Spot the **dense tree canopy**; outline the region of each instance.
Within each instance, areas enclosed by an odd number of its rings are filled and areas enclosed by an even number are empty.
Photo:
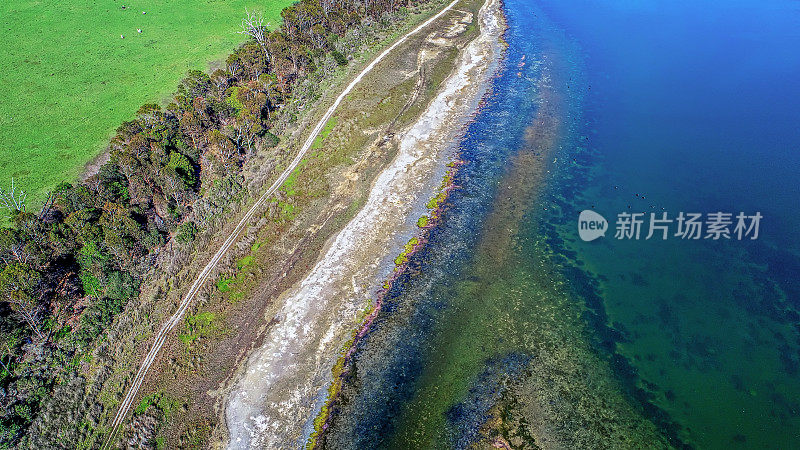
[[[76,374],[73,361],[88,349],[130,298],[135,298],[148,261],[174,235],[179,242],[190,243],[202,226],[192,212],[214,186],[231,186],[245,161],[260,147],[275,145],[275,135],[267,130],[282,128],[280,110],[291,102],[307,101],[294,93],[297,84],[330,58],[337,65],[347,64],[345,40],[356,46],[365,44],[363,28],[407,5],[397,0],[304,0],[282,11],[283,22],[278,30],[259,29],[259,38],[247,41],[226,58],[225,67],[210,74],[191,70],[179,85],[170,105],[143,104],[134,120],[122,123],[108,146],[110,160],[85,182],[59,185],[39,213],[11,211],[11,226],[0,229],[0,427],[0,449],[17,445],[26,429],[54,388]]]

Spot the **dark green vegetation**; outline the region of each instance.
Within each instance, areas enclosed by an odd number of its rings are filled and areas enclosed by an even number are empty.
[[[209,74],[194,70],[182,81],[171,103],[163,108],[155,104],[142,105],[133,121],[122,123],[110,144],[110,161],[82,184],[57,186],[40,212],[12,211],[11,226],[0,230],[0,288],[3,300],[0,304],[2,363],[0,367],[0,448],[96,446],[104,424],[78,420],[77,408],[91,416],[102,407],[80,398],[83,379],[79,368],[99,354],[97,345],[110,338],[105,331],[113,319],[138,292],[138,287],[160,253],[172,245],[190,245],[197,233],[212,226],[229,204],[239,201],[245,194],[242,166],[259,149],[276,145],[278,135],[320,94],[313,88],[346,61],[351,53],[370,41],[369,27],[400,20],[402,4],[396,1],[338,4],[306,0],[282,11],[283,24],[278,31],[264,33],[263,39],[248,41],[227,58],[225,68]],[[185,340],[190,343],[213,327],[213,316],[195,316]],[[175,407],[158,404],[163,414]],[[113,399],[91,400],[113,405]]]

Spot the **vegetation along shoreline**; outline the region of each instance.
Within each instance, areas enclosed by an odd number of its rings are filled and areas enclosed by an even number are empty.
[[[329,83],[375,43],[396,32],[407,17],[426,13],[425,5],[389,2],[363,5],[323,5],[315,1],[304,1],[284,10],[281,29],[265,34],[263,42],[249,40],[226,59],[226,67],[209,74],[191,71],[166,109],[151,103],[140,108],[136,119],[120,126],[110,146],[110,159],[96,174],[75,185],[63,184],[56,188],[41,211],[14,211],[11,226],[2,229],[2,272],[0,286],[6,300],[0,307],[4,346],[1,403],[6,413],[1,424],[0,441],[4,446],[40,447],[72,442],[87,448],[97,447],[108,431],[107,425],[136,364],[135,359],[167,310],[182,284],[231,217],[235,217],[280,168],[294,143],[288,141]],[[277,199],[255,226],[245,232],[249,237],[275,214],[286,221],[291,213]],[[133,340],[129,334],[132,328],[145,332]]]

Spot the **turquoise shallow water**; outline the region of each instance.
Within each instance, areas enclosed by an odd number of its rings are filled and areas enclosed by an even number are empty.
[[[330,447],[464,448],[477,443],[493,445],[591,447],[794,448],[800,444],[800,248],[794,236],[800,224],[800,151],[800,2],[598,2],[586,0],[506,0],[509,49],[491,95],[460,143],[462,166],[443,218],[426,247],[412,258],[412,270],[394,285],[367,337],[360,341],[324,444]],[[591,243],[577,237],[578,212],[592,208],[613,222],[620,212],[760,212],[763,216],[759,240],[615,240],[612,232]]]

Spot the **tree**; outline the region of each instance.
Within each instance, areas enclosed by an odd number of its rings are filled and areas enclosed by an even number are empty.
[[[103,243],[106,249],[117,257],[117,263],[123,267],[130,267],[138,256],[140,256],[141,249],[138,243],[143,234],[140,224],[135,221],[131,216],[131,212],[123,205],[108,202],[103,208],[103,212],[99,220],[99,224],[102,228],[103,232]]]
[[[25,208],[25,200],[27,195],[23,190],[16,191],[16,187],[14,183],[13,177],[11,180],[11,187],[10,191],[6,191],[0,187],[0,208],[4,208],[10,217],[18,212],[24,212]]]
[[[142,106],[137,112],[137,121],[141,124],[143,128],[151,128],[160,122],[163,116],[160,105],[150,103]]]
[[[191,160],[181,153],[173,151],[174,152],[170,152],[170,158],[167,167],[175,172],[183,182],[186,188],[191,188],[196,184],[197,180],[195,173],[195,168]]]
[[[171,198],[175,205],[183,207],[188,203],[189,192],[185,181],[178,172],[171,168],[167,168],[159,174],[162,184],[164,185],[163,190],[165,194]]]
[[[211,80],[208,74],[199,70],[190,70],[182,81],[178,88],[178,96],[183,96],[191,100],[192,99],[205,96],[211,87]]]
[[[0,274],[0,289],[6,302],[10,305],[13,311],[27,323],[38,337],[44,336],[40,330],[42,307],[39,301],[39,286],[41,279],[41,273],[25,265],[18,263],[7,264]]]
[[[44,202],[41,207],[38,217],[39,220],[46,220],[49,216],[52,211],[52,208],[56,198],[55,192],[49,192]]]
[[[114,271],[107,275],[105,292],[106,296],[115,300],[126,300],[136,295],[137,284],[131,275],[126,272]]]
[[[178,227],[176,236],[176,240],[181,243],[188,243],[194,241],[196,237],[198,230],[194,222],[185,222]]]
[[[256,15],[255,13],[251,14],[246,8],[246,17],[242,19],[241,28],[243,29],[237,33],[249,36],[257,42],[265,56],[268,63],[270,62],[270,55],[267,46],[267,40],[268,32],[265,27],[263,17],[260,13]]]
[[[8,264],[15,262],[25,264],[27,263],[30,256],[27,247],[27,243],[18,231],[12,228],[4,228],[0,230],[0,259],[3,263]]]
[[[187,111],[181,116],[180,125],[184,132],[192,139],[192,145],[198,149],[203,142],[203,123],[194,110]]]
[[[0,333],[0,364],[10,376],[11,372],[12,373],[8,364],[11,364],[14,358],[15,353],[11,347],[13,345],[14,339],[11,332],[4,331]],[[7,364],[4,359],[8,358]]]
[[[326,30],[322,24],[316,24],[310,28],[310,34],[315,47],[318,50],[324,51],[326,49],[328,30]]]
[[[253,144],[257,136],[264,131],[260,118],[248,109],[244,109],[235,120],[233,127],[236,133],[236,139],[240,146],[244,143],[246,146],[248,155],[252,154],[253,150]]]
[[[209,143],[210,153],[216,157],[218,161],[222,164],[226,172],[238,163],[238,150],[233,142],[226,136],[218,130],[215,129],[208,132],[207,139]]]
[[[12,222],[15,228],[18,232],[18,240],[25,245],[23,249],[26,255],[24,262],[29,265],[38,269],[44,268],[48,263],[52,254],[50,247],[49,234],[49,230],[50,226],[39,219],[37,215],[26,212],[17,212],[14,217]]]
[[[267,114],[267,119],[270,119],[271,112],[282,99],[281,93],[279,89],[279,85],[277,77],[273,74],[262,74],[258,80],[258,89],[265,94],[265,103],[264,107]]]
[[[226,70],[233,78],[237,78],[242,67],[241,62],[236,51],[226,58]]]
[[[212,74],[210,78],[210,82],[214,89],[213,94],[218,100],[223,95],[226,90],[228,86],[230,81],[228,73],[221,69],[216,69]]]
[[[268,61],[257,44],[250,42],[243,45],[235,52],[240,62],[242,69],[246,70],[250,80],[257,80],[260,75],[268,70]]]
[[[267,106],[267,94],[260,89],[261,86],[259,82],[254,82],[240,87],[232,92],[232,97],[238,107],[238,112],[233,122],[232,129],[235,133],[235,140],[239,147],[246,147],[248,155],[252,153],[254,144],[256,137],[262,134],[264,130],[262,123],[262,112]]]

